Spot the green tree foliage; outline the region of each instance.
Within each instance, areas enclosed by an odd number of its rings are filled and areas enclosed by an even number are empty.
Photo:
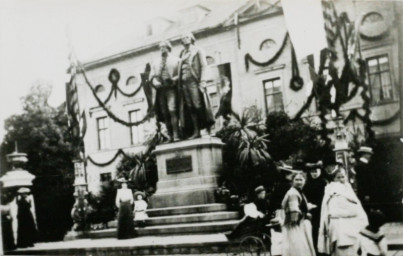
[[[276,167],[276,162],[287,160],[295,167],[299,164],[302,165],[306,162],[311,162],[323,159],[323,156],[329,152],[325,150],[324,145],[320,138],[320,130],[314,126],[301,120],[292,121],[286,113],[282,112],[272,112],[268,114],[264,122],[261,112],[254,106],[243,111],[241,116],[233,115],[231,119],[217,134],[225,144],[223,153],[224,167],[224,178],[225,184],[233,193],[241,195],[247,194],[252,195],[255,187],[261,184],[272,188],[277,182],[284,183],[283,177]]]
[[[92,210],[89,215],[89,220],[91,224],[96,224],[101,223],[105,224],[104,227],[106,227],[108,222],[114,220],[116,216],[116,212],[117,210],[115,206],[115,200],[117,192],[117,185],[113,181],[109,180],[104,180],[101,185],[100,191],[99,195],[94,195],[90,194],[88,201],[91,206]]]
[[[74,202],[73,195],[73,190],[74,171],[72,162],[73,158],[73,152],[68,131],[68,126],[67,117],[64,104],[56,108],[49,106],[47,102],[51,92],[51,86],[41,83],[33,85],[28,95],[22,98],[23,112],[20,114],[14,115],[5,120],[5,128],[6,134],[2,144],[2,161],[5,161],[5,155],[14,151],[14,142],[18,141],[18,148],[20,152],[24,152],[28,154],[28,162],[26,165],[26,169],[36,176],[32,190],[36,201],[36,207],[39,230],[42,240],[55,240],[62,239],[65,233],[71,227],[72,223],[70,215],[71,208]],[[9,170],[10,166],[7,166],[5,170]]]
[[[304,162],[315,162],[322,159],[323,155],[326,150],[324,150],[322,141],[320,139],[320,130],[308,123],[306,123],[301,119],[292,121],[286,113],[282,112],[271,112],[267,115],[266,122],[266,127],[267,139],[269,140],[268,147],[268,151],[275,161],[291,159],[295,165],[297,161]]]
[[[260,184],[269,171],[269,165],[271,162],[271,158],[268,152],[264,133],[265,128],[261,112],[254,106],[243,111],[241,116],[233,115],[230,120],[217,134],[225,144],[223,153],[224,171],[224,180],[229,189],[234,193],[239,194],[243,194],[250,193],[256,185]]]

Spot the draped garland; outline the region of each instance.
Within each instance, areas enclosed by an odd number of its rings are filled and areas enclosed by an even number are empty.
[[[128,157],[126,153],[121,149],[119,149],[115,154],[109,161],[102,163],[97,162],[94,160],[93,160],[91,156],[87,156],[87,158],[86,159],[94,165],[98,166],[99,167],[104,167],[109,165],[115,161],[120,155],[123,155],[123,157]]]
[[[293,45],[291,43],[291,55],[292,59],[291,64],[292,62],[292,76],[290,80],[290,88],[295,91],[298,91],[303,88],[304,82],[299,73],[298,63]]]
[[[255,60],[249,53],[246,54],[244,58],[245,60],[245,66],[247,72],[249,69],[249,62],[250,62],[255,65],[260,67],[264,67],[270,65],[276,61],[279,58],[283,51],[285,47],[289,37],[288,31],[284,37],[282,44],[279,50],[275,53],[273,57],[268,60],[264,62],[260,62]]]
[[[315,98],[317,98],[320,112],[319,116],[322,121],[326,123],[325,115],[325,111],[332,109],[338,113],[341,106],[349,102],[357,95],[361,88],[360,96],[363,101],[362,108],[365,113],[361,114],[355,109],[350,111],[344,121],[346,123],[357,118],[361,120],[365,125],[365,130],[367,134],[368,143],[372,143],[375,138],[375,135],[372,126],[380,126],[389,124],[396,120],[399,116],[400,110],[396,111],[391,117],[381,120],[372,121],[370,117],[371,113],[369,92],[369,85],[365,82],[366,70],[366,62],[361,58],[360,47],[360,43],[358,37],[356,43],[358,48],[359,58],[348,56],[349,47],[353,47],[349,43],[358,31],[354,31],[353,24],[349,19],[346,13],[342,13],[339,17],[335,11],[334,13],[337,18],[337,39],[339,39],[343,55],[345,62],[341,76],[337,76],[337,71],[333,66],[333,61],[337,58],[335,51],[327,50],[330,57],[329,74],[332,79],[325,84],[321,79],[312,79],[313,83],[313,88],[305,103],[297,112],[293,120],[299,119],[312,103]],[[377,40],[385,38],[388,34],[388,30],[380,35],[369,38],[361,34],[360,36],[367,40]],[[333,86],[336,88],[336,102],[329,102],[330,90]],[[319,77],[322,75],[323,67],[319,68]],[[350,90],[349,85],[352,86]]]
[[[398,118],[400,114],[400,110],[397,110],[393,115],[385,119],[380,120],[376,120],[372,121],[372,125],[375,126],[380,126],[387,125],[398,119]],[[355,108],[354,110],[350,111],[349,115],[345,118],[344,122],[345,124],[350,121],[352,121],[356,118],[365,121],[365,115],[360,114]]]
[[[153,115],[153,109],[150,107],[147,113],[142,120],[134,122],[128,122],[118,117],[105,105],[111,97],[112,93],[114,93],[116,98],[118,90],[122,94],[127,97],[132,97],[136,95],[144,86],[144,84],[149,82],[142,79],[146,76],[141,76],[142,80],[140,86],[133,93],[127,94],[122,91],[117,85],[120,78],[119,72],[115,69],[110,70],[109,79],[112,84],[112,88],[107,98],[104,103],[98,96],[97,93],[89,80],[83,67],[79,65],[81,73],[82,73],[86,83],[98,103],[106,112],[111,119],[121,124],[129,127],[133,126],[137,126],[149,120]]]

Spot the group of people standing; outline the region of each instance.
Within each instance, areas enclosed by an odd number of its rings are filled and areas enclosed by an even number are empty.
[[[32,247],[37,240],[38,236],[38,231],[36,219],[34,199],[29,188],[23,187],[18,189],[17,194],[7,205],[2,205],[1,212],[2,210],[2,234],[4,251],[8,251],[17,248],[21,248]]]
[[[116,205],[119,209],[118,216],[117,239],[127,239],[132,238],[136,236],[135,227],[135,223],[140,226],[144,226],[145,222],[148,217],[146,212],[148,205],[145,199],[145,194],[141,191],[137,191],[133,194],[132,190],[127,186],[127,181],[123,178],[119,179],[121,184],[121,188],[117,190],[116,201]]]
[[[278,216],[281,216],[281,232],[272,232],[272,255],[293,256],[314,256],[319,255],[342,256],[354,256],[358,255],[367,256],[373,255],[385,256],[387,252],[386,242],[383,235],[379,229],[384,223],[384,215],[379,211],[371,211],[367,214],[364,210],[359,199],[347,179],[346,172],[341,165],[336,165],[331,173],[329,182],[322,177],[320,168],[313,168],[308,171],[310,177],[307,182],[306,174],[302,172],[294,172],[291,177],[291,187],[284,196],[281,205],[281,209],[277,209],[275,221],[263,221],[263,223],[278,223]],[[250,206],[245,204],[244,211],[247,216],[239,226],[245,225],[245,219],[250,223],[258,223],[267,218],[267,214],[260,211],[258,206],[253,209],[258,213],[250,214]],[[228,238],[232,238],[240,233],[238,226]],[[261,193],[259,186],[255,191]]]

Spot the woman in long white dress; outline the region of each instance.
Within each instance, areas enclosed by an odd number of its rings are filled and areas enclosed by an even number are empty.
[[[318,251],[332,256],[352,256],[357,255],[359,231],[368,225],[368,221],[367,216],[358,198],[349,183],[348,183],[345,171],[342,167],[336,167],[333,173],[332,182],[326,186],[324,198],[322,203],[321,214],[321,218],[318,242]]]
[[[282,230],[283,234],[283,238],[282,242],[283,248],[283,252],[282,256],[316,256],[312,238],[312,229],[308,212],[310,205],[302,191],[306,180],[303,173],[295,173],[292,177],[292,186],[286,194],[282,202],[282,207],[285,212],[285,216],[284,225]]]

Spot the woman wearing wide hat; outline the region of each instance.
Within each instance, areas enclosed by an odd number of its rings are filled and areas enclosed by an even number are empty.
[[[32,247],[36,241],[38,233],[35,215],[35,208],[33,196],[30,194],[31,192],[29,188],[22,187],[17,192],[18,194],[16,198],[11,204],[11,209],[10,209],[13,221],[14,238],[16,241],[17,247],[21,248]]]
[[[134,201],[132,191],[127,186],[127,180],[123,178],[117,179],[121,184],[121,188],[117,192],[116,201],[116,205],[119,209],[118,218],[117,239],[126,239],[134,237],[135,234],[133,218],[133,205]]]

